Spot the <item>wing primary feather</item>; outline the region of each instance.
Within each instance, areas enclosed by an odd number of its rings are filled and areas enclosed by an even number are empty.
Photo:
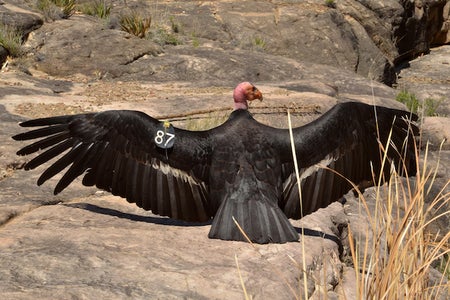
[[[104,154],[101,159],[98,165],[96,165],[95,170],[96,175],[95,178],[96,186],[109,192],[112,190],[112,183],[114,174],[113,171],[116,160],[118,153],[114,149],[108,148],[104,150]]]
[[[15,140],[28,140],[33,139],[50,136],[57,133],[63,132],[67,130],[68,126],[67,124],[58,124],[60,125],[55,125],[47,127],[37,129],[22,133],[19,134],[12,137]],[[31,152],[30,152],[26,154],[33,153]]]
[[[80,151],[77,156],[73,163],[70,167],[62,177],[57,184],[54,190],[55,195],[59,193],[63,190],[76,178],[85,172],[87,168],[90,164],[93,157],[95,157],[96,147],[94,143],[92,143],[87,145],[83,144],[80,149]]]
[[[56,157],[68,149],[73,145],[73,140],[69,139],[67,140],[62,142],[45,151],[34,158],[25,165],[25,170],[30,170],[35,168],[40,165],[41,165],[52,159]]]
[[[94,154],[96,155],[92,157],[90,165],[86,167],[88,167],[87,173],[84,175],[82,183],[86,186],[93,186],[97,183],[96,180],[98,173],[100,168],[99,167],[101,163],[104,159],[104,156],[106,156],[105,151],[107,148],[107,143],[103,142],[104,143],[95,143],[95,151],[92,151],[93,156]]]
[[[54,163],[47,169],[45,170],[39,178],[37,182],[38,185],[41,185],[46,181],[54,176],[65,168],[74,161],[74,160],[79,153],[80,152],[80,148],[82,145],[82,143],[77,143],[79,144],[74,145],[72,149]]]
[[[60,142],[69,138],[70,138],[70,133],[68,132],[61,132],[61,133],[50,136],[44,139],[40,140],[25,147],[21,149],[17,152],[17,155],[27,155],[60,143]]]
[[[22,127],[27,127],[46,126],[60,124],[66,124],[70,122],[75,116],[67,115],[65,116],[60,116],[44,118],[34,119],[23,122],[19,124]]]

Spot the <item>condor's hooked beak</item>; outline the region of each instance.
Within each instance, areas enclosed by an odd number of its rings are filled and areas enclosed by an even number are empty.
[[[253,85],[251,91],[248,91],[247,95],[247,99],[248,101],[252,101],[257,99],[261,101],[263,101],[263,96],[261,92],[254,86]]]

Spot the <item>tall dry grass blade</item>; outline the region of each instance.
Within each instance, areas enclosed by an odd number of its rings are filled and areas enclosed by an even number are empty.
[[[300,209],[300,216],[302,219],[303,215],[302,192],[301,187],[301,182],[299,172],[298,164],[296,154],[295,144],[293,134],[290,110],[288,108],[287,112],[288,118],[288,123],[289,133],[291,144],[291,148],[292,152],[295,171],[299,193]],[[306,265],[306,261],[304,235],[304,229],[302,225],[301,230],[301,236],[302,258],[302,267],[303,279],[304,295],[304,299],[308,299],[308,291]]]
[[[240,269],[237,255],[235,253],[235,261],[238,273],[240,280],[241,286],[243,290],[244,294],[245,300],[249,300],[253,299],[248,295],[245,285]]]
[[[247,241],[249,243],[250,243],[253,248],[257,248],[255,246],[243,229],[237,221],[233,215],[232,218],[232,219],[235,224],[238,228],[241,233]]]

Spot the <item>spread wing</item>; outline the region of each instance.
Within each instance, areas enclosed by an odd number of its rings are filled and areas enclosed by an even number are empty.
[[[167,137],[162,123],[141,112],[133,111],[106,111],[106,112],[44,118],[24,122],[19,125],[26,127],[41,126],[41,128],[22,133],[12,137],[16,140],[40,139],[20,150],[16,154],[25,155],[44,150],[26,164],[25,169],[33,169],[53,159],[59,157],[42,174],[38,180],[39,186],[69,166],[56,185],[54,193],[59,193],[77,177],[84,174],[83,185],[94,186],[125,198],[143,208],[157,214],[188,221],[204,221],[210,219],[211,213],[207,201],[208,197],[205,182],[208,174],[209,140],[207,132],[192,132],[175,128]],[[174,146],[166,149],[157,146],[167,143],[174,134]]]
[[[283,176],[284,184],[283,196],[279,204],[288,217],[297,219],[337,200],[350,190],[352,186],[347,179],[358,185],[364,183],[372,185],[372,179],[378,180],[380,173],[385,180],[389,179],[392,162],[402,175],[415,175],[416,171],[414,136],[418,134],[418,129],[411,121],[417,121],[417,116],[405,111],[367,105],[362,103],[347,102],[337,105],[318,119],[304,126],[294,129],[293,132],[301,182],[302,200],[302,212],[300,209],[299,192],[292,159],[290,140],[284,135],[279,142],[284,152]],[[388,160],[383,166],[382,162],[384,153],[383,149],[389,140],[389,145],[386,152]]]

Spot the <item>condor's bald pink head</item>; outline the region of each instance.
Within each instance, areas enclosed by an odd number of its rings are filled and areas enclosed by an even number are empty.
[[[234,103],[234,108],[235,110],[240,109],[248,109],[248,101],[252,101],[258,99],[262,102],[263,98],[262,94],[254,85],[249,82],[243,82],[239,84],[238,84],[233,93]]]

